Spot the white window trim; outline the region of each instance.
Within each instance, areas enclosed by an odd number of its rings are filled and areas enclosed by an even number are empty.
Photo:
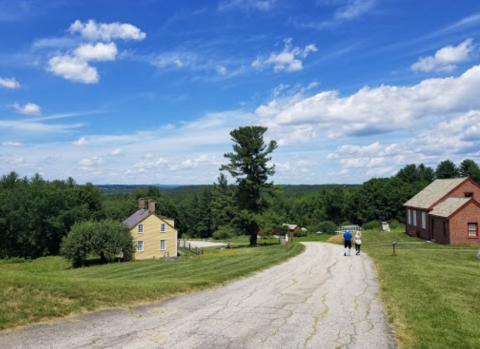
[[[142,240],[138,241],[137,242],[137,252],[143,252],[144,250],[144,241]],[[139,247],[139,243],[141,242],[142,244],[142,248],[140,251]]]
[[[167,250],[166,249],[166,239],[161,239],[160,242],[160,250]],[[164,241],[164,248],[162,249],[162,241]]]
[[[422,228],[425,229],[426,229],[426,213],[424,212],[422,212]]]
[[[416,226],[417,226],[417,221],[416,217],[417,219],[416,211],[414,210],[412,210],[413,216],[413,225]]]
[[[160,232],[164,233],[165,231],[166,233],[167,229],[166,223],[161,223],[160,226]]]
[[[412,225],[410,224],[412,223],[411,216],[411,211],[412,210],[408,209],[408,224]]]
[[[138,224],[137,227],[137,233],[142,234],[144,233],[144,224]],[[142,228],[141,230],[143,231],[140,231],[140,225]]]

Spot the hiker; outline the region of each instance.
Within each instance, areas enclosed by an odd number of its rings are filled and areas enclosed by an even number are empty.
[[[351,247],[351,241],[353,237],[351,233],[350,233],[348,228],[344,234],[343,233],[344,247],[344,256],[347,256],[347,247],[348,249],[348,255],[350,255]]]
[[[360,253],[361,246],[362,242],[361,239],[361,235],[362,235],[360,231],[356,231],[356,234],[354,238],[355,247],[356,251],[356,255],[359,255]]]

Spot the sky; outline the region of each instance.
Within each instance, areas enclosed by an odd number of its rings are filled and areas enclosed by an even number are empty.
[[[271,156],[277,170],[272,180],[278,184],[363,183],[371,178],[392,176],[405,165],[422,163],[434,167],[446,158],[458,163],[467,158],[480,162],[480,2],[472,0],[205,0],[201,1],[163,0],[124,1],[90,0],[0,0],[0,175],[15,171],[24,177],[38,173],[48,180],[73,178],[79,183],[114,184],[211,184],[218,178],[220,165],[228,162],[223,155],[233,149],[230,131],[241,126],[267,126],[266,141],[275,140],[279,146]]]

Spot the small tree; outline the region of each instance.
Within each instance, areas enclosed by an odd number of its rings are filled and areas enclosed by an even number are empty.
[[[61,247],[60,252],[63,257],[72,262],[74,267],[84,266],[84,264],[88,256],[92,251],[92,239],[95,229],[94,223],[90,221],[85,221],[74,225],[67,237],[64,238]]]

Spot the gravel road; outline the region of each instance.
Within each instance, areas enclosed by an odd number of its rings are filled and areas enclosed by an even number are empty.
[[[372,262],[365,254],[344,257],[342,248],[338,245],[308,242],[304,253],[282,264],[219,288],[188,295],[180,296],[158,303],[138,307],[131,311],[118,309],[92,313],[54,324],[33,326],[0,335],[0,348],[6,349],[47,348],[212,348],[354,348],[377,349],[396,348],[396,343],[386,320],[382,304],[378,297],[378,287]]]

